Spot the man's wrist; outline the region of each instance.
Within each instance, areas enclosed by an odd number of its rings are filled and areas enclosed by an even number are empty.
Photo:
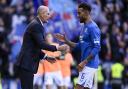
[[[88,63],[88,59],[85,59],[84,62],[84,64],[87,64]]]
[[[85,60],[86,64],[87,63],[92,59],[92,54],[90,54]]]

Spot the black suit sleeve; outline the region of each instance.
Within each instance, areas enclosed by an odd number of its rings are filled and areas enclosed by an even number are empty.
[[[57,50],[56,46],[50,45],[46,43],[43,37],[43,34],[42,27],[37,24],[34,24],[31,29],[31,33],[33,38],[39,47],[44,50],[53,51],[57,51]]]

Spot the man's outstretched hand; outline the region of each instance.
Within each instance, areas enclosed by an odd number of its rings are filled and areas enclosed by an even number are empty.
[[[67,41],[66,40],[66,39],[65,35],[64,35],[57,33],[58,34],[54,34],[54,37],[60,41],[63,42]]]
[[[56,49],[59,51],[64,51],[68,52],[70,49],[68,45],[65,44],[60,46]]]

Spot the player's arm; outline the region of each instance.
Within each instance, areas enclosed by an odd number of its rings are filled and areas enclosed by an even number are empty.
[[[101,47],[100,44],[100,32],[98,28],[90,28],[90,35],[93,46],[93,48],[91,52],[88,57],[87,57],[85,62],[87,62],[94,58],[99,52]]]
[[[67,39],[65,41],[66,44],[73,48],[76,47],[77,43],[71,41]]]
[[[71,42],[73,41],[68,40],[66,36],[58,33],[53,35],[55,36],[54,37],[58,39],[59,41],[63,42],[73,48],[76,47],[77,43]]]

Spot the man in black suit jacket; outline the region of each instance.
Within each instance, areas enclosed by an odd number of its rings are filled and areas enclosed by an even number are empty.
[[[38,68],[39,62],[41,58],[40,59],[40,55],[45,58],[47,56],[42,52],[40,51],[43,50],[41,49],[50,51],[65,50],[66,48],[66,46],[60,46],[57,48],[54,46],[50,45],[45,42],[45,30],[43,26],[43,22],[46,22],[49,18],[50,16],[48,7],[44,6],[40,6],[38,9],[37,14],[38,12],[38,16],[27,26],[25,34],[24,34],[22,47],[20,53],[18,57],[18,60],[16,64],[18,69],[18,73],[21,83],[21,85],[22,89],[33,89],[33,81],[34,73],[36,73]]]

